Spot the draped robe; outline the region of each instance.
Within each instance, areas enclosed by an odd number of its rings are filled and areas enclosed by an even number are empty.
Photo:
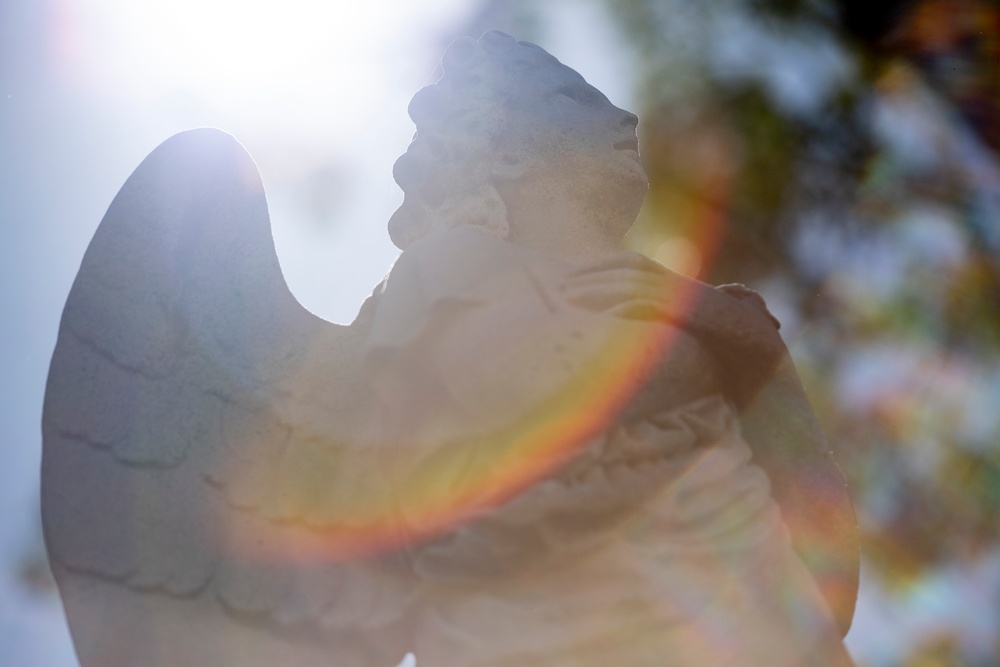
[[[363,359],[379,412],[371,437],[393,453],[386,465],[390,479],[424,478],[446,498],[451,488],[460,506],[446,508],[450,523],[408,551],[423,593],[414,629],[419,664],[459,666],[546,665],[792,665],[839,639],[819,590],[793,549],[765,473],[754,462],[735,409],[722,392],[713,357],[677,324],[580,309],[563,297],[581,268],[491,237],[470,227],[428,236],[405,252],[375,296]],[[400,513],[409,512],[417,496],[400,492]],[[419,524],[434,513],[413,511],[414,531],[425,532]]]

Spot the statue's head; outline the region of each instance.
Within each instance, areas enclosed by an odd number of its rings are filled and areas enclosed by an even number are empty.
[[[487,32],[477,41],[465,37],[451,44],[442,58],[443,75],[439,81],[418,91],[409,105],[409,114],[416,126],[415,138],[394,166],[394,177],[404,192],[404,201],[389,221],[389,236],[401,250],[430,233],[465,225],[476,226],[501,239],[509,233],[507,206],[501,193],[511,191],[504,185],[542,173],[578,184],[586,183],[588,193],[598,188],[601,197],[627,198],[632,221],[638,212],[647,184],[638,157],[635,137],[636,117],[612,105],[605,96],[584,81],[581,76],[536,45],[496,32]]]

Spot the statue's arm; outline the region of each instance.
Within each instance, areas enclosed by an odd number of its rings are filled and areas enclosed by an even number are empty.
[[[719,383],[740,410],[742,432],[753,452],[755,462],[766,471],[795,548],[819,586],[844,634],[849,628],[857,592],[859,568],[859,546],[857,524],[842,471],[838,467],[772,315],[756,292],[733,285],[719,288],[672,273],[657,263],[636,254],[620,254],[603,264],[580,271],[565,288],[569,300],[588,309],[599,309],[624,317],[662,322],[685,329],[707,348],[718,362]]]
[[[857,596],[859,571],[859,537],[856,519],[847,489],[846,479],[835,461],[819,422],[808,400],[790,356],[786,353],[741,412],[741,428],[756,461],[768,474],[772,485],[772,495],[778,503],[797,552],[816,580],[843,634],[849,630]]]
[[[720,362],[720,383],[740,409],[741,429],[757,464],[768,473],[772,490],[790,534],[794,548],[815,579],[843,634],[849,630],[858,591],[860,549],[858,527],[845,480],[808,398],[788,350],[778,331],[778,324],[757,293],[695,283],[683,327],[705,344]]]
[[[772,490],[790,534],[794,548],[812,574],[844,635],[849,630],[858,590],[860,548],[857,522],[848,492],[846,479],[837,463],[789,353],[761,299],[759,304],[749,299],[736,300],[721,290],[706,291],[699,307],[693,309],[695,336],[707,344],[721,363],[721,384],[727,387],[740,409],[741,432],[752,450],[755,462],[768,473]]]

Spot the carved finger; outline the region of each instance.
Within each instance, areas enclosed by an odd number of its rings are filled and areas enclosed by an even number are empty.
[[[657,287],[645,287],[638,289],[634,286],[599,286],[594,287],[563,289],[563,295],[566,301],[573,305],[595,311],[612,311],[619,307],[627,307],[631,304],[642,303],[654,304],[660,308],[676,308],[678,300],[675,292],[663,290]]]
[[[667,289],[676,282],[665,276],[642,272],[631,269],[614,269],[595,273],[579,274],[563,282],[563,285],[572,286],[589,286],[607,284],[614,284],[623,287]]]
[[[645,299],[634,299],[627,302],[621,303],[611,308],[608,312],[621,319],[648,321],[652,322],[661,321],[667,321],[678,323],[684,320],[684,312],[680,309],[670,307],[670,305],[657,300]]]
[[[639,253],[627,252],[621,252],[601,261],[580,269],[570,276],[594,272],[619,269],[634,269],[659,274],[672,273],[667,268],[655,261]]]

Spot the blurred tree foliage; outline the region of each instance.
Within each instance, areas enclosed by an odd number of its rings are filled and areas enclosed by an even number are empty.
[[[639,71],[641,152],[651,180],[650,195],[629,242],[674,268],[714,283],[741,281],[761,289],[780,316],[812,395],[854,489],[865,537],[865,556],[874,577],[890,590],[905,590],[937,572],[1000,552],[1000,410],[1000,172],[995,151],[1000,145],[1000,5],[983,0],[928,0],[872,3],[807,0],[603,0],[633,53]],[[988,664],[991,652],[942,630],[915,645],[899,665]],[[1000,609],[1000,591],[985,603]]]
[[[699,276],[713,282],[760,280],[772,273],[792,271],[796,260],[788,240],[808,210],[844,220],[871,147],[858,107],[863,89],[858,83],[853,56],[839,39],[832,11],[822,11],[816,3],[785,0],[766,2],[714,2],[635,0],[606,1],[639,56],[643,155],[651,181],[651,197],[636,232],[636,244],[655,255],[655,244],[678,234],[696,242],[699,253],[712,261],[698,262]]]

